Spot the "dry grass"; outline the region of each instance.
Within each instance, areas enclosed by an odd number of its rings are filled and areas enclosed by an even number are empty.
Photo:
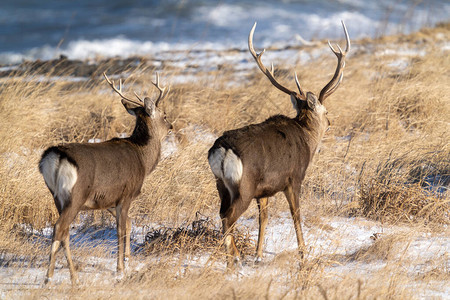
[[[145,241],[143,248],[145,255],[150,255],[163,252],[165,254],[182,252],[193,253],[204,251],[212,253],[217,252],[222,255],[225,254],[220,251],[223,236],[221,230],[220,232],[210,218],[197,213],[196,219],[188,224],[184,224],[176,228],[169,227],[165,226],[157,228],[150,228],[145,236]],[[255,245],[251,238],[249,232],[243,232],[237,227],[234,233],[237,248],[242,255],[253,255],[256,249]]]
[[[327,230],[327,224],[321,224],[322,217],[358,215],[382,221],[385,226],[406,222],[419,231],[430,226],[444,232],[449,224],[450,138],[449,122],[450,108],[450,56],[439,46],[443,34],[446,41],[450,40],[449,27],[445,25],[406,36],[382,38],[376,41],[355,41],[354,53],[348,58],[344,83],[326,103],[332,125],[323,142],[305,181],[302,198],[303,214],[307,223]],[[17,229],[19,223],[37,231],[56,222],[57,213],[50,195],[37,168],[41,153],[48,146],[63,142],[86,142],[92,138],[107,139],[131,131],[133,120],[99,77],[93,77],[87,82],[52,81],[49,74],[36,81],[36,76],[31,73],[2,79],[0,89],[0,243],[1,266],[46,266],[48,241],[35,242],[31,236]],[[294,254],[279,255],[249,276],[226,274],[211,263],[195,268],[185,266],[183,259],[200,251],[214,252],[214,238],[202,247],[197,235],[191,240],[185,230],[175,245],[170,243],[151,255],[138,255],[145,266],[116,285],[113,277],[87,284],[82,289],[70,289],[68,281],[51,289],[20,290],[18,295],[28,298],[57,297],[70,292],[78,298],[123,298],[129,296],[145,298],[315,298],[335,299],[348,298],[409,298],[414,294],[405,287],[413,280],[402,272],[403,265],[396,262],[393,247],[405,237],[388,236],[348,258],[332,257],[308,261],[302,268]],[[225,85],[236,76],[234,69],[196,72],[199,81],[173,85],[171,94],[164,104],[170,119],[174,122],[178,150],[159,164],[157,169],[147,178],[141,195],[133,202],[131,212],[135,225],[162,224],[168,227],[190,229],[198,211],[213,220],[210,230],[220,228],[218,221],[219,200],[206,157],[213,140],[210,134],[219,135],[225,130],[260,121],[275,113],[295,114],[287,97],[281,94],[257,71],[256,67],[239,85]],[[301,62],[295,69],[303,71],[300,79],[304,87],[317,92],[329,79],[335,63],[331,54],[311,63]],[[335,262],[364,261],[384,260],[387,266],[365,278],[356,274],[330,275],[327,268]],[[400,70],[389,65],[399,59],[396,55],[380,55],[381,50],[389,46],[419,48],[428,54],[405,57],[409,67]],[[432,280],[447,280],[449,275],[448,256],[436,261],[435,265],[417,278],[423,288]],[[153,68],[143,65],[127,80],[125,89],[147,90],[149,81],[153,79]],[[287,202],[278,194],[270,203],[271,219],[287,212]],[[104,212],[87,212],[83,217],[100,226],[112,226],[111,218]],[[167,65],[161,72],[167,82],[184,71]],[[75,257],[85,257],[93,254],[79,246],[74,252]],[[292,76],[281,71],[281,81],[293,86]],[[252,205],[245,217],[252,218],[257,212]],[[276,62],[281,69],[293,69]],[[95,254],[106,250],[100,247]]]

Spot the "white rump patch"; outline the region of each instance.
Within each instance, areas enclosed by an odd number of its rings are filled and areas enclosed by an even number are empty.
[[[215,151],[211,153],[208,158],[209,163],[212,171],[215,176],[222,179],[224,178],[224,176],[222,168],[222,163],[225,157],[225,149],[221,147],[216,149],[215,150]]]
[[[54,194],[57,188],[56,183],[56,171],[58,167],[59,163],[59,155],[53,152],[49,152],[45,157],[44,156],[40,162],[40,170],[42,174],[47,185],[52,193]]]
[[[72,191],[72,189],[75,184],[77,180],[77,172],[76,167],[72,164],[66,159],[61,159],[59,167],[57,171],[57,189],[54,194],[55,198],[59,199],[62,208],[64,208],[66,200],[68,201]]]
[[[230,149],[226,152],[226,154],[223,163],[223,167],[224,177],[226,180],[231,182],[235,184],[239,183],[242,177],[243,170],[243,166],[240,158]]]
[[[226,151],[222,146],[213,152],[208,158],[211,169],[215,176],[222,179],[226,183],[238,184],[242,177],[243,170],[243,166],[240,158],[230,149]]]
[[[236,190],[241,180],[243,171],[243,167],[241,159],[230,149],[226,151],[222,146],[213,152],[208,158],[211,169],[215,176],[223,180],[224,183],[230,194],[231,200],[233,201]]]
[[[77,168],[66,159],[61,160],[59,154],[52,152],[50,152],[41,160],[40,165],[40,169],[43,175],[45,181],[47,185],[52,193],[54,198],[60,201],[60,207],[63,209],[65,206],[67,201],[69,201],[72,190],[77,180]]]

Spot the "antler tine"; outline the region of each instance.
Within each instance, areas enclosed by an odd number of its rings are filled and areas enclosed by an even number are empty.
[[[344,21],[341,20],[342,25],[344,30],[344,32],[346,39],[346,50],[344,51],[343,52],[339,44],[336,44],[339,50],[339,52],[334,49],[334,48],[328,40],[328,44],[331,49],[336,55],[341,54],[345,56],[350,49],[351,45],[349,36]]]
[[[345,53],[346,55],[349,50],[350,50],[351,46],[349,35],[345,24],[343,20],[341,20],[341,22],[343,26],[344,32],[346,39],[346,48]]]
[[[134,95],[142,102],[144,102],[137,93],[136,91],[133,91]]]
[[[142,106],[142,103],[140,103],[134,100],[128,98],[123,95],[122,90],[122,81],[120,78],[119,83],[119,89],[116,88],[114,81],[112,81],[107,77],[106,72],[103,72],[103,77],[104,75],[105,79],[110,86],[122,99],[134,104],[141,106]],[[139,97],[137,98],[140,100],[141,100]]]
[[[297,85],[300,95],[303,96],[305,95],[302,89],[301,88],[297,75],[296,71],[295,73],[294,71],[296,85]]]
[[[165,98],[168,94],[170,90],[170,85],[168,88],[166,93],[166,87],[161,87],[160,84],[159,74],[160,73],[156,72],[156,83],[152,82],[152,84],[156,86],[160,92],[160,94],[158,98],[155,102],[155,105],[158,106],[159,102]]]
[[[336,56],[338,60],[338,63],[333,77],[330,81],[321,91],[319,96],[319,100],[321,103],[338,88],[339,85],[343,78],[343,70],[345,66],[345,59],[346,55],[350,49],[351,45],[349,36],[344,22],[341,21],[346,39],[346,48],[344,52],[339,45],[340,44],[336,44],[339,51],[336,51],[329,41],[328,42],[329,47]]]
[[[253,37],[254,33],[257,23],[255,22],[249,34],[248,40],[248,44],[249,50],[256,62],[261,71],[265,74],[274,86],[283,92],[289,94],[289,95],[293,94],[297,94],[296,92],[289,89],[280,84],[274,77],[274,72],[273,63],[271,70],[267,69],[264,65],[261,60],[262,55],[266,52],[264,48],[259,54],[255,51],[253,44]]]

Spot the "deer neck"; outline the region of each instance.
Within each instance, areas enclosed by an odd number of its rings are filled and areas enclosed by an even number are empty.
[[[161,146],[160,138],[158,137],[157,132],[152,123],[149,119],[142,117],[136,117],[136,125],[134,130],[132,134],[129,138],[130,143],[131,142],[136,146],[145,166],[146,176],[154,169],[160,158]]]
[[[322,121],[319,115],[315,112],[310,110],[306,110],[304,114],[303,114],[298,117],[298,121],[300,122],[301,126],[304,131],[306,135],[306,141],[310,150],[310,162],[313,158],[317,148],[320,143],[325,132],[325,130],[323,127]]]

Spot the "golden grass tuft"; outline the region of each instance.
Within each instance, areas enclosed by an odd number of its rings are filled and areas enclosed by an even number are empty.
[[[446,196],[450,178],[450,151],[448,144],[438,145],[427,150],[422,145],[420,149],[415,149],[415,145],[411,145],[412,149],[399,155],[391,152],[386,161],[379,163],[375,172],[370,172],[370,178],[364,177],[361,181],[361,187],[359,200],[361,212],[364,216],[393,221],[416,222],[418,218],[428,222],[432,221],[448,225],[450,221],[448,214],[450,203]]]
[[[163,226],[158,228],[149,228],[145,235],[145,241],[143,247],[143,252],[147,255],[164,252],[167,256],[168,253],[191,253],[206,252],[223,254],[221,250],[222,240],[223,236],[221,231],[215,225],[210,218],[204,216],[197,212],[195,220],[188,224],[184,224],[175,228],[167,226]],[[243,255],[253,255],[256,248],[255,243],[248,232],[243,232],[237,227],[234,232],[236,245],[239,251]]]

